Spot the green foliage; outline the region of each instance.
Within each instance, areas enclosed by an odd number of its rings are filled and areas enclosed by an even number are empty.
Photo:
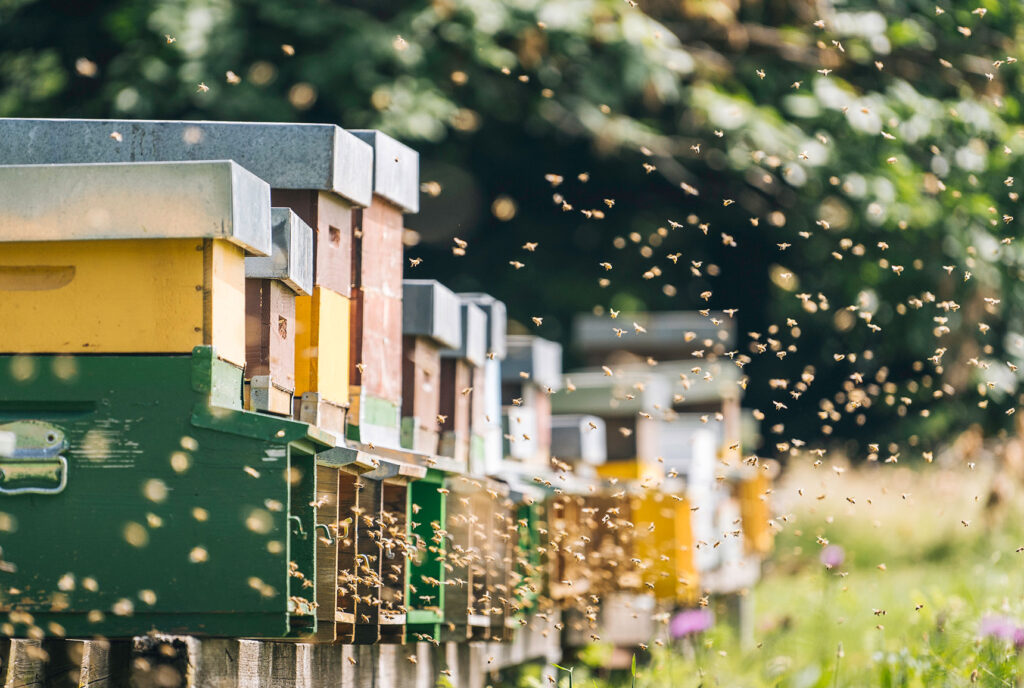
[[[660,309],[739,308],[737,331],[775,338],[780,350],[761,353],[743,336],[739,354],[750,356],[747,402],[767,412],[767,427],[784,420],[783,437],[810,436],[826,425],[829,438],[857,443],[897,439],[922,448],[972,423],[1000,429],[1020,392],[1004,362],[1021,363],[1024,256],[1016,238],[1014,170],[1020,166],[1021,69],[1005,57],[1019,53],[1022,4],[972,1],[945,1],[941,15],[925,0],[742,3],[648,0],[636,8],[619,0],[461,0],[327,3],[310,0],[112,0],[53,5],[36,0],[0,2],[0,116],[98,116],[333,121],[351,128],[379,126],[422,150],[424,180],[439,181],[443,192],[409,222],[423,241],[408,252],[426,258],[414,276],[439,278],[457,289],[484,289],[509,302],[511,316],[526,327],[534,315],[545,317],[538,334],[566,341],[573,313],[594,308]],[[515,216],[494,217],[490,205],[499,196],[514,200]],[[450,254],[452,236],[470,241],[465,258]],[[767,379],[787,379],[798,398],[768,387]],[[608,287],[599,286],[604,259],[615,264]],[[556,189],[543,178],[548,172],[565,177]],[[525,241],[541,241],[536,254],[519,249]],[[603,221],[580,213],[592,208],[606,212]],[[784,415],[771,407],[780,399],[790,408]],[[574,208],[564,212],[555,192]],[[852,373],[865,380],[848,389]]]

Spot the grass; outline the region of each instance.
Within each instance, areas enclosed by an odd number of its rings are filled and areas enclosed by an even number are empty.
[[[820,688],[844,686],[1024,686],[1024,661],[1008,641],[978,638],[979,621],[987,614],[1003,614],[1024,624],[1024,553],[1015,551],[1024,544],[1024,508],[1007,506],[1002,514],[984,513],[991,475],[980,468],[911,470],[884,466],[838,472],[825,465],[791,471],[776,491],[775,504],[781,526],[775,554],[755,592],[756,647],[743,648],[725,623],[687,645],[658,648],[638,656],[636,687],[682,688],[717,686]],[[574,670],[573,685],[588,688],[625,688],[633,679],[629,672],[608,673],[587,658],[604,655],[596,648],[582,654]],[[833,571],[826,570],[818,558],[825,541],[844,547],[847,560]],[[519,679],[522,686],[541,685],[526,674]]]

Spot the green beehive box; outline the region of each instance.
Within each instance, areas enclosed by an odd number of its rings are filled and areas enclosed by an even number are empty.
[[[408,492],[408,531],[412,554],[409,564],[406,569],[407,641],[422,640],[439,640],[444,619],[446,578],[445,560],[447,545],[445,536],[446,520],[446,496],[443,491],[444,473],[430,468],[424,477],[411,483]]]
[[[313,437],[307,424],[241,411],[242,370],[219,360],[211,347],[197,347],[191,355],[0,356],[0,541],[4,567],[0,611],[16,619],[15,636],[39,633],[72,637],[141,635],[151,630],[201,635],[263,637],[306,636],[315,633],[315,453],[330,442],[331,437]]]

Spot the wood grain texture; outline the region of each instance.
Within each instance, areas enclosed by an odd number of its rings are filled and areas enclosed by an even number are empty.
[[[325,466],[317,466],[317,523],[326,527],[332,534],[333,541],[329,541],[320,528],[317,533],[317,562],[316,593],[318,626],[317,631],[318,641],[334,641],[336,637],[336,616],[338,608],[338,556],[340,536],[345,528],[339,526],[339,469]]]
[[[280,281],[267,279],[246,279],[246,322],[245,326],[246,340],[246,377],[269,375],[274,383],[286,390],[295,391],[295,294]]]

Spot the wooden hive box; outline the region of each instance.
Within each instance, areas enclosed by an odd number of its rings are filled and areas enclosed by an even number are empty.
[[[366,613],[363,600],[359,597],[361,580],[368,574],[360,564],[360,536],[366,539],[364,522],[360,518],[365,512],[360,499],[361,491],[366,483],[361,476],[375,469],[372,458],[356,450],[343,447],[336,447],[317,454],[317,589],[316,593],[318,625],[317,639],[324,642],[354,642],[357,615]]]
[[[481,293],[460,293],[460,298],[481,308],[486,316],[486,357],[482,366],[473,371],[474,402],[471,417],[471,456],[476,471],[489,475],[501,472],[504,456],[501,367],[507,353],[507,311],[504,303],[487,294]]]
[[[547,468],[551,452],[551,421],[552,409],[550,395],[562,388],[562,348],[558,343],[528,335],[507,336],[507,355],[502,367],[502,397],[507,457],[543,470]]]
[[[239,366],[245,365],[245,254],[268,255],[271,251],[269,187],[251,173],[232,162],[0,166],[0,293],[0,317],[6,325],[0,338],[0,352],[70,354],[86,353],[189,354],[195,346],[214,346],[219,356]]]
[[[490,596],[488,596],[487,561],[491,545],[488,527],[492,518],[492,503],[481,480],[462,476],[449,476],[445,483],[448,490],[447,519],[450,546],[446,553],[447,589],[445,597],[445,622],[442,632],[442,640],[449,641],[483,640],[490,636]]]
[[[518,484],[511,487],[510,496],[514,504],[515,529],[510,544],[511,569],[509,577],[510,612],[508,624],[518,628],[519,621],[538,609],[538,602],[547,587],[547,496],[544,491],[533,486]]]
[[[694,562],[695,545],[690,519],[689,502],[682,498],[678,499],[653,487],[634,495],[632,508],[635,528],[635,554],[641,561],[640,567],[645,591],[653,593],[657,599],[670,602],[681,601],[695,601],[697,592],[697,571]]]
[[[613,377],[604,372],[587,370],[570,374],[575,390],[571,393],[562,391],[552,396],[552,407],[557,415],[576,415],[583,414],[597,416],[603,420],[607,461],[595,467],[596,474],[606,479],[615,478],[622,480],[650,478],[660,478],[664,473],[662,462],[658,461],[662,447],[660,439],[667,422],[664,417],[671,412],[671,386],[662,375],[646,371],[613,371]]]
[[[461,300],[462,335],[459,348],[453,348],[442,351],[441,370],[441,415],[445,417],[441,425],[441,439],[438,453],[453,458],[462,465],[469,466],[475,390],[473,382],[476,369],[481,368],[486,360],[486,316],[483,310],[468,301]]]
[[[487,478],[483,483],[484,491],[481,496],[481,512],[488,516],[483,528],[486,539],[486,549],[483,556],[486,573],[486,589],[477,602],[478,609],[489,619],[489,630],[480,634],[487,640],[502,641],[509,639],[507,622],[511,617],[511,599],[513,564],[511,548],[517,532],[515,503],[509,497],[509,488],[506,483]]]
[[[0,356],[0,433],[16,451],[0,450],[1,488],[21,493],[4,495],[4,510],[20,522],[35,524],[5,533],[3,547],[8,560],[33,562],[4,574],[10,585],[26,591],[16,604],[42,633],[60,627],[71,637],[125,637],[161,628],[189,634],[222,636],[309,637],[316,632],[315,454],[330,441],[306,425],[288,419],[247,412],[241,408],[242,369],[217,357],[212,347],[201,346],[186,355],[76,355]],[[32,629],[20,623],[4,635],[23,636]]]
[[[290,416],[293,410],[292,399],[295,389],[296,322],[296,295],[310,295],[313,288],[313,234],[311,228],[288,208],[273,208],[272,213],[272,229],[273,249],[270,257],[250,257],[246,259],[246,376],[249,387],[249,409]]]
[[[270,184],[273,205],[289,207],[314,230],[314,293],[296,299],[296,417],[339,434],[343,433],[349,390],[349,327],[353,256],[353,211],[370,204],[373,187],[373,150],[369,145],[335,125],[319,124],[214,122],[203,121],[22,119],[0,120],[0,160],[10,163],[33,164],[156,161],[232,160]]]
[[[348,419],[347,436],[352,440],[400,449],[402,374],[402,294],[404,214],[418,212],[419,182],[419,159],[415,151],[381,132],[362,130],[352,132],[371,146],[374,153],[372,202],[357,217],[354,238],[353,298],[350,383],[352,406]]]
[[[550,588],[552,597],[566,605],[584,595],[602,595],[621,590],[634,590],[641,585],[641,577],[631,561],[635,556],[634,542],[635,530],[631,500],[616,493],[578,494],[564,494],[552,501],[551,510],[552,567]]]
[[[597,416],[584,414],[552,415],[552,430],[551,453],[560,460],[573,465],[576,474],[587,474],[593,472],[593,466],[603,465],[607,458],[605,421]]]
[[[735,489],[740,503],[741,519],[744,541],[748,552],[761,556],[767,556],[774,548],[774,531],[770,522],[772,517],[769,498],[772,488],[772,481],[766,471],[759,469],[752,474],[738,481]]]
[[[403,285],[403,338],[402,447],[429,454],[437,454],[441,425],[438,419],[441,406],[441,349],[460,348],[462,335],[462,308],[456,295],[434,280],[404,280]]]
[[[438,641],[445,618],[446,590],[447,514],[447,491],[444,485],[445,473],[431,468],[423,477],[412,482],[409,487],[408,531],[412,554],[408,566],[406,601],[407,640]]]
[[[410,485],[425,476],[427,468],[403,462],[382,461],[380,467],[365,477],[380,482],[380,515],[376,527],[377,557],[380,562],[379,622],[381,642],[406,642],[407,615],[409,610],[408,587],[409,572],[408,564],[415,546],[409,532]]]

